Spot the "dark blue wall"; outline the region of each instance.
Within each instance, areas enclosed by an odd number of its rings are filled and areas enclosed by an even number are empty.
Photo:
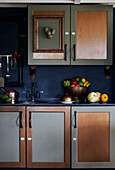
[[[36,90],[43,90],[44,92],[45,93],[41,95],[41,99],[55,98],[59,98],[64,94],[63,83],[64,79],[70,79],[78,75],[87,79],[92,83],[89,89],[89,91],[98,91],[102,93],[106,93],[109,95],[109,99],[112,100],[115,98],[114,82],[115,67],[113,66],[112,65],[111,71],[111,75],[110,79],[106,79],[104,75],[104,66],[37,66],[36,74],[36,78],[32,81],[29,76],[29,67],[27,64],[27,42],[25,39],[25,45],[24,64],[23,71],[24,83],[23,87],[9,88],[7,86],[6,90],[11,89],[13,89],[19,92],[19,98],[20,100],[24,100],[26,99],[26,95],[25,92],[31,89],[31,83],[33,82],[37,83],[35,85]],[[25,11],[21,11],[21,15],[25,15]],[[114,35],[114,46],[115,44],[115,33]],[[3,10],[0,14],[1,15],[3,14]],[[114,29],[115,27],[115,20],[114,22]],[[115,15],[115,9],[114,11],[114,17]],[[12,10],[12,14],[13,16],[13,12]],[[8,9],[7,12],[9,13]],[[19,10],[18,13],[19,15]],[[115,56],[115,51],[114,54]]]
[[[63,84],[64,79],[70,79],[78,75],[82,77],[84,77],[89,80],[92,84],[89,89],[89,91],[99,91],[102,93],[108,93],[110,97],[112,93],[111,88],[112,88],[111,79],[111,78],[107,80],[106,79],[104,75],[104,67],[102,66],[60,66],[38,66],[36,72],[36,77],[34,80],[35,83],[36,81],[36,90],[44,90],[44,94],[41,95],[42,99],[48,98],[52,98],[56,97],[57,98],[61,97],[64,93]],[[29,70],[28,66],[25,66],[24,69],[24,86],[21,88],[16,88],[17,91],[20,91],[20,96],[26,97],[25,96],[25,94],[22,94],[22,91],[30,90],[31,88],[31,83],[32,81],[29,76]]]

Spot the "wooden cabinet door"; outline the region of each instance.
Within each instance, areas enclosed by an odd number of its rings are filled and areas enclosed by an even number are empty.
[[[69,65],[70,63],[70,6],[68,5],[40,5],[29,5],[28,8],[28,64],[31,65]],[[54,32],[51,31],[54,30]]]
[[[90,6],[72,6],[71,9],[71,64],[74,65],[107,65],[107,64],[111,65],[113,56],[112,55],[112,46],[113,40],[112,42],[113,32],[113,11],[111,6],[107,6],[101,5],[102,6],[96,5]]]
[[[0,106],[0,167],[3,168],[23,168],[26,166],[25,163],[25,107],[15,106]]]
[[[78,146],[78,162],[109,162],[109,135],[110,137],[109,130],[109,112],[77,112],[77,128]]]
[[[70,168],[70,107],[27,107],[27,167],[30,168]]]
[[[115,140],[115,136],[113,133],[115,126],[114,121],[115,123],[115,116],[114,111],[115,107],[108,107],[104,106],[106,107],[81,107],[83,108],[77,107],[73,107],[72,110],[72,168],[76,168],[74,167],[81,168],[111,168],[115,167],[115,151],[114,146]]]

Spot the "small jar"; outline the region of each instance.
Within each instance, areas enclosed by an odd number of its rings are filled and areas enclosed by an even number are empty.
[[[13,105],[16,101],[16,93],[14,92],[10,92],[9,94],[9,98],[10,96],[12,99],[12,103]]]

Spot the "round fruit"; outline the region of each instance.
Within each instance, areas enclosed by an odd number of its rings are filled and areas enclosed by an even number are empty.
[[[71,83],[72,85],[76,85],[77,83],[78,82],[74,79],[72,79]]]
[[[78,83],[82,88],[84,85],[85,84],[81,81],[79,81]]]
[[[74,79],[78,82],[80,80],[79,77],[77,77]]]
[[[85,80],[87,79],[83,78],[80,80],[84,83],[87,81]]]
[[[69,87],[75,87],[75,85],[73,84]]]
[[[108,95],[106,94],[102,94],[101,97],[101,101],[104,103],[108,101]]]
[[[78,83],[76,86],[80,87],[80,85]]]

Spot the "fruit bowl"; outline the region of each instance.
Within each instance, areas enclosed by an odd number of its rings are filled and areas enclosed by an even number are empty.
[[[87,87],[83,87],[76,86],[72,87],[65,87],[65,92],[72,96],[73,100],[77,103],[80,103],[82,101],[81,97],[82,97],[86,95],[87,95],[88,91],[88,88]]]
[[[74,87],[65,87],[65,92],[66,92],[72,96],[74,97],[75,95],[75,97],[78,96],[82,96],[86,94],[87,94],[88,88],[86,87],[82,87],[76,86]]]
[[[88,87],[92,84],[84,78],[82,78],[78,76],[77,75],[74,79],[70,80],[64,80],[64,83],[63,84],[65,89],[65,93],[70,95],[72,96],[72,100],[73,100],[77,103],[83,102],[82,101],[82,97],[86,95],[87,95],[88,91]]]

